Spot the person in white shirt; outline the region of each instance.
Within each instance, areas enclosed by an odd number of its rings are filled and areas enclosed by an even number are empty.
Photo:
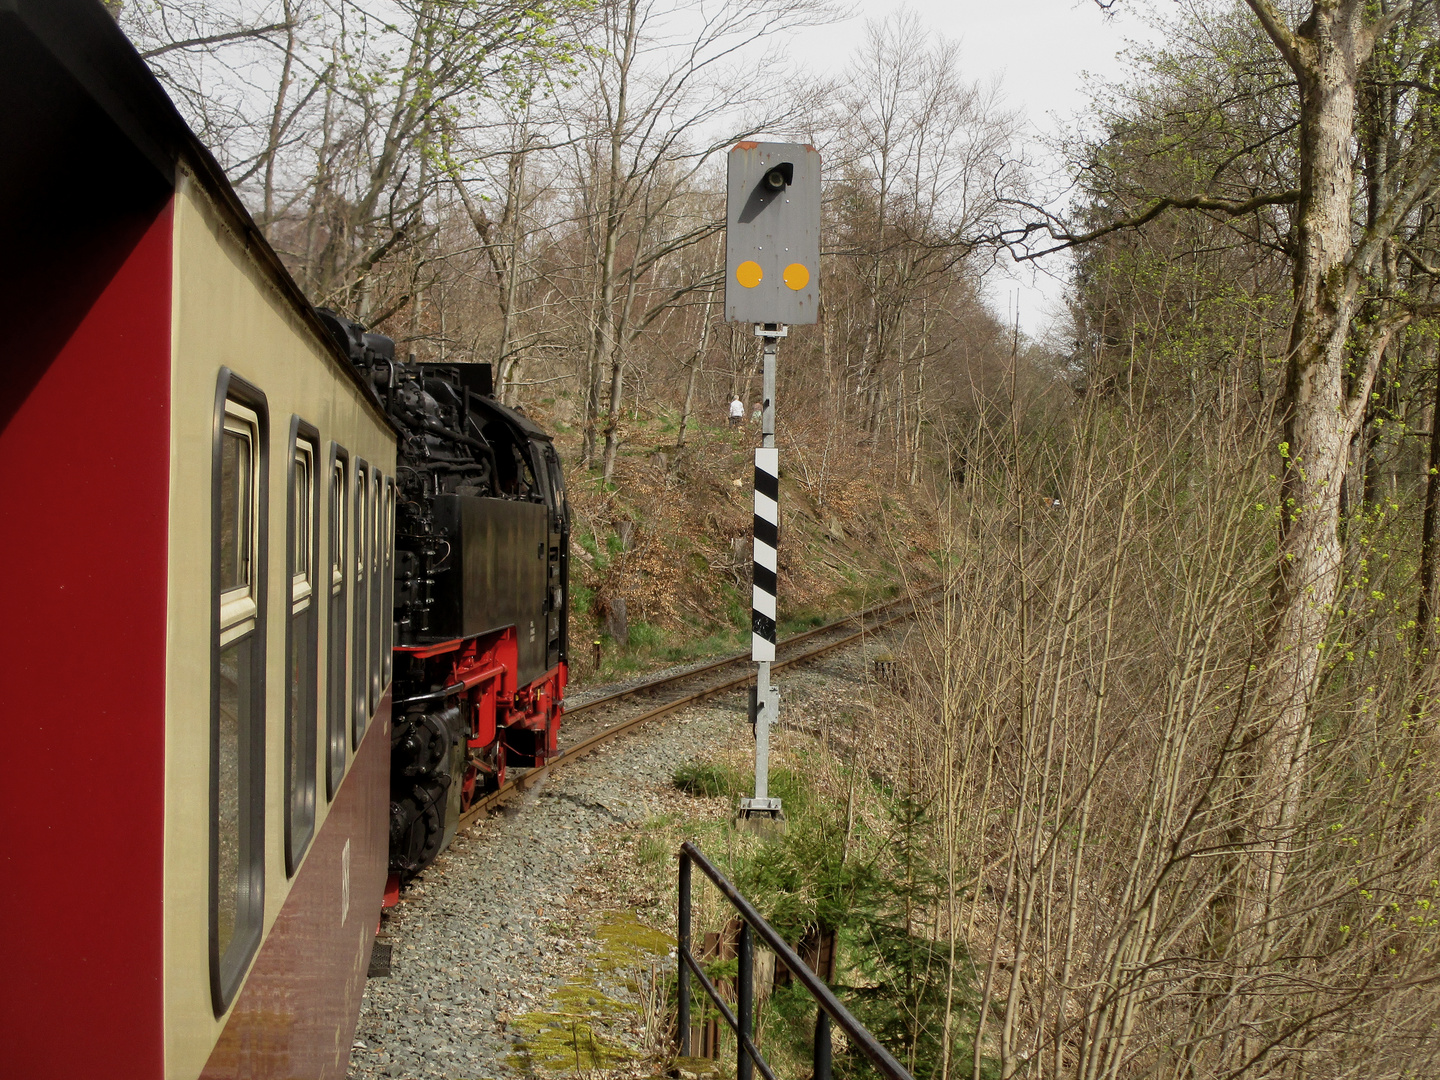
[[[744,406],[740,398],[736,395],[730,404],[729,409],[729,425],[732,427],[739,427],[744,417]]]

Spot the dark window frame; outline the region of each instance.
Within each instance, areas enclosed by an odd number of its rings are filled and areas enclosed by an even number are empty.
[[[368,726],[370,714],[367,708],[369,696],[368,643],[369,611],[369,542],[368,515],[370,468],[365,460],[356,457],[352,474],[354,498],[351,517],[353,541],[350,552],[350,622],[352,633],[349,645],[350,667],[352,748],[357,750]]]
[[[292,414],[288,442],[287,469],[286,589],[285,648],[286,675],[284,805],[284,824],[287,876],[294,875],[314,835],[317,813],[317,738],[320,679],[319,648],[320,601],[329,596],[329,564],[327,560],[323,577],[325,587],[322,592],[319,555],[320,487],[317,474],[320,442],[318,428]],[[296,454],[302,441],[309,446],[311,483],[308,570],[310,592],[305,647],[310,670],[307,715],[298,721],[304,725],[303,744],[308,767],[301,769],[307,812],[297,824],[295,819],[296,801],[290,782],[295,772],[293,758],[297,718],[293,716],[293,698],[289,690],[296,676],[291,669],[294,652],[294,597],[296,520],[295,515]]]
[[[383,691],[383,656],[384,632],[383,628],[385,583],[384,535],[385,531],[384,481],[380,468],[373,468],[370,492],[371,536],[369,620],[369,713],[372,718],[378,710]]]
[[[333,494],[337,463],[342,469],[339,496],[341,514],[338,540],[341,583],[337,593],[332,575],[335,562],[336,524],[332,510],[336,501],[327,497],[327,536],[329,543],[325,568],[327,609],[326,651],[327,693],[326,706],[327,726],[327,801],[334,800],[347,769],[351,719],[349,666],[349,595],[353,569],[349,562],[351,529],[350,456],[345,448],[332,441],[329,447],[327,471],[327,494]]]
[[[231,1003],[260,944],[263,929],[265,850],[265,688],[267,613],[269,427],[268,402],[263,391],[223,366],[217,380],[212,421],[210,702],[208,947],[211,996],[214,1014],[221,1017]],[[238,875],[236,916],[234,932],[223,956],[219,948],[219,786],[221,674],[221,601],[222,461],[227,403],[234,401],[256,415],[255,458],[256,505],[252,575],[256,611],[250,660],[252,687],[250,716],[239,727],[241,813]]]
[[[393,682],[394,610],[394,579],[395,575],[396,487],[395,478],[391,476],[385,479],[385,526],[383,575],[384,579],[384,602],[382,615],[383,639],[382,651],[383,661],[383,671],[382,682],[384,686],[391,686]]]

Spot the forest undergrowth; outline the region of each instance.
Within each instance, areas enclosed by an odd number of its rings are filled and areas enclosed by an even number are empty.
[[[930,766],[923,785],[947,898],[942,937],[975,958],[979,1027],[970,1038],[952,1019],[947,1071],[977,1075],[992,1055],[1004,1076],[1427,1075],[1436,1052],[1437,867],[1432,666],[1414,623],[1418,537],[1400,525],[1399,504],[1358,509],[1351,523],[1352,554],[1324,644],[1297,812],[1277,822],[1257,757],[1276,715],[1262,691],[1275,655],[1267,616],[1281,514],[1268,425],[1227,410],[1153,411],[1140,394],[1093,394],[1063,420],[1024,431],[1016,405],[966,432],[973,482],[944,494],[947,601],[931,618],[913,679]],[[1053,483],[1059,503],[1032,497],[1038,483]],[[1285,873],[1272,873],[1276,849],[1287,858]]]
[[[1413,617],[1419,542],[1399,501],[1357,509],[1347,523],[1352,551],[1326,641],[1299,812],[1277,825],[1255,759],[1274,715],[1265,701],[1266,607],[1276,554],[1276,480],[1266,467],[1268,430],[1236,413],[1197,412],[1188,424],[1150,414],[1143,400],[1097,393],[1039,420],[1000,410],[952,436],[968,463],[965,483],[933,489],[945,600],[922,617],[894,687],[865,716],[829,721],[774,780],[792,820],[785,837],[765,839],[727,831],[708,837],[720,863],[792,944],[823,930],[837,933],[837,992],[917,1077],[1429,1076],[1437,1063],[1440,850],[1435,800],[1434,674]],[[815,1014],[799,989],[782,988],[762,1007],[772,1048],[804,1075]],[[696,764],[676,781],[699,794],[746,794],[745,762]],[[868,1075],[864,1059],[841,1046],[837,1075]],[[1262,875],[1275,849],[1287,854],[1284,876]],[[1260,921],[1250,900],[1262,881],[1271,890]]]
[[[627,411],[625,437],[612,482],[576,464],[580,433],[567,429],[565,399],[548,398],[530,412],[554,427],[565,467],[572,515],[571,572],[571,636],[580,686],[664,665],[745,648],[750,642],[754,446],[759,442],[758,424],[729,427],[723,414],[710,423],[691,421],[685,445],[676,447],[677,417],[673,409],[635,406]],[[896,459],[859,430],[848,440],[810,423],[791,423],[781,430],[781,535],[778,603],[780,636],[815,626],[894,596],[908,583],[933,580],[939,569],[932,550],[935,511],[923,489],[896,480]],[[601,641],[601,668],[593,668],[593,641]]]

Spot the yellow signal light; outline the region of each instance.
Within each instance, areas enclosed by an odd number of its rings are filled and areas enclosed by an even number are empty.
[[[783,273],[783,280],[790,289],[798,291],[806,287],[810,279],[810,273],[804,265],[799,263],[792,263],[787,266]]]
[[[755,261],[747,260],[739,265],[736,269],[736,278],[741,285],[746,288],[754,288],[761,282],[763,275],[762,267]]]

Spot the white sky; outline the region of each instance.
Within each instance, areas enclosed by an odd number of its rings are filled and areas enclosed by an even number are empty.
[[[905,6],[916,13],[936,32],[960,43],[962,73],[971,80],[998,79],[1008,104],[1024,113],[1032,136],[1048,135],[1072,126],[1087,107],[1081,80],[1086,73],[1117,79],[1125,70],[1117,54],[1135,40],[1150,41],[1151,33],[1137,16],[1148,4],[1143,0],[1122,0],[1108,16],[1089,0],[859,0],[851,19],[831,26],[797,32],[788,46],[801,64],[817,72],[838,72],[854,53],[867,19],[882,19]],[[1064,260],[1053,256],[1039,269],[1011,267],[993,272],[987,286],[995,310],[1002,316],[1015,305],[1017,289],[1022,329],[1033,336],[1043,335],[1063,286],[1056,276],[1065,274]]]

